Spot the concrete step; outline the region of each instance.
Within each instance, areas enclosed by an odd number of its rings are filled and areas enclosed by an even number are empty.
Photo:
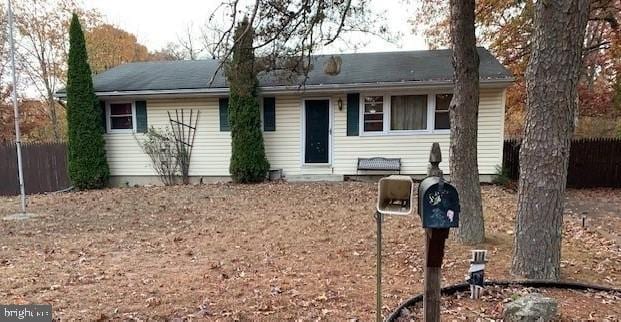
[[[326,174],[305,174],[303,175],[290,175],[286,176],[285,180],[289,182],[317,182],[326,181],[333,182],[344,181],[344,175]]]

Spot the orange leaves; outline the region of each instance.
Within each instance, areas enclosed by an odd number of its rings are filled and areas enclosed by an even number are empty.
[[[124,63],[148,60],[150,56],[146,47],[138,42],[135,35],[110,24],[101,24],[87,31],[85,35],[90,66],[93,72],[98,73]]]
[[[508,136],[521,135],[524,120],[526,95],[523,76],[530,56],[530,43],[533,13],[532,0],[521,1],[509,0],[481,0],[476,2],[477,7],[476,11],[478,44],[489,48],[516,77],[516,83],[507,90],[505,131]],[[621,87],[619,79],[614,76],[621,74],[621,29],[618,25],[621,21],[621,0],[595,1],[591,8],[590,19],[585,36],[585,52],[583,60],[583,68],[579,92],[580,104],[578,110],[580,116],[595,117],[611,119],[618,124],[619,111],[615,104],[620,105],[620,98],[616,104],[613,99]],[[448,0],[424,0],[418,9],[417,14],[410,22],[413,26],[414,30],[424,35],[429,46],[433,48],[446,47],[448,43]],[[611,136],[617,133],[613,130],[595,132],[581,129],[582,134],[587,136],[600,135]],[[600,125],[593,129],[602,129]]]

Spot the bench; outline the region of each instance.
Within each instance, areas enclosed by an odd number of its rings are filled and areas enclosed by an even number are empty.
[[[401,163],[400,158],[392,158],[374,157],[372,158],[358,158],[357,167],[357,171],[396,171],[400,173]]]

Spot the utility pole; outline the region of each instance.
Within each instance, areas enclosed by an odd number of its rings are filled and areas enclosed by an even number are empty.
[[[9,35],[12,75],[12,80],[13,84],[12,93],[14,113],[15,131],[18,169],[18,173],[21,199],[20,201],[21,211],[24,215],[26,212],[26,199],[24,182],[22,156],[21,149],[20,128],[19,111],[17,95],[17,82],[15,58],[15,47],[13,29],[14,31],[13,22],[13,16],[11,0],[8,0],[8,13]]]

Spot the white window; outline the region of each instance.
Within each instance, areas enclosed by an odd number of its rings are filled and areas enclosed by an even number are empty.
[[[108,132],[133,132],[135,129],[135,108],[133,103],[129,102],[112,102],[107,104],[107,112],[106,110],[107,120],[106,124]]]
[[[384,96],[365,96],[364,99],[364,107],[363,111],[364,115],[364,132],[382,132],[384,129],[383,125],[384,123]]]
[[[374,94],[362,95],[361,104],[360,122],[362,122],[361,133],[371,135],[391,135],[425,133],[432,133],[436,130],[445,130],[450,128],[449,119],[448,108],[453,94],[402,94],[398,94]]]
[[[435,115],[434,129],[439,130],[450,129],[449,106],[452,99],[453,94],[437,94],[435,98]]]

